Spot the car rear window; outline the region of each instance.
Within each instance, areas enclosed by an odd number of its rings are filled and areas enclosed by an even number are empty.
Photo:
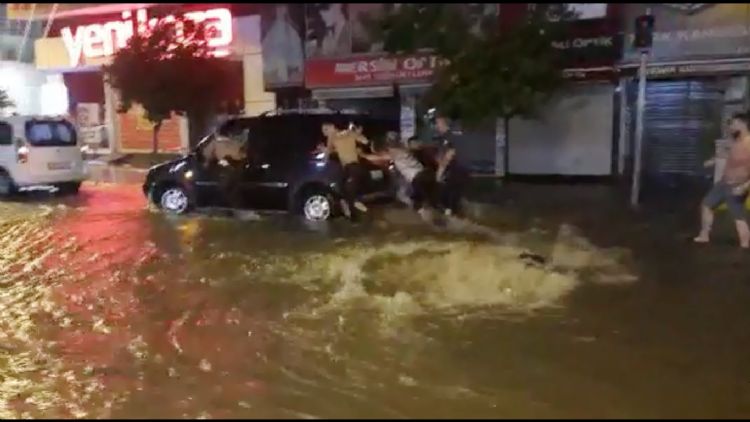
[[[26,138],[30,145],[39,147],[48,146],[71,146],[76,145],[77,139],[75,129],[72,124],[66,121],[40,120],[28,121],[25,126]]]

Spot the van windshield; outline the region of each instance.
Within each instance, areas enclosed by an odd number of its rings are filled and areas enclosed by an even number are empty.
[[[77,142],[76,132],[72,124],[66,121],[44,120],[29,121],[25,125],[25,132],[26,138],[29,144],[36,147],[53,146],[75,146]]]

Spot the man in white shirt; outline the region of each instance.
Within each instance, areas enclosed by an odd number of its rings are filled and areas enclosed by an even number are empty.
[[[425,206],[434,209],[438,207],[438,185],[434,171],[422,165],[412,153],[397,139],[389,139],[386,150],[377,154],[363,156],[373,162],[385,160],[391,160],[395,168],[410,186],[411,194],[411,200],[413,208],[422,214],[425,210]]]

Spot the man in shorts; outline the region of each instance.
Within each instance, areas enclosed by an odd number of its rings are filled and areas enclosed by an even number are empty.
[[[724,202],[735,222],[741,248],[746,249],[750,248],[750,228],[748,224],[745,204],[750,186],[750,116],[745,113],[737,113],[729,121],[731,135],[733,139],[721,179],[715,184],[703,200],[701,211],[701,231],[694,241],[698,243],[709,243],[710,234],[714,219],[714,210]]]
[[[357,198],[363,182],[366,176],[366,170],[359,161],[361,153],[357,145],[366,145],[368,141],[362,134],[351,130],[338,131],[333,122],[324,122],[321,127],[321,131],[326,138],[325,150],[329,157],[332,154],[337,154],[342,170],[341,182],[344,199],[342,202],[342,211],[350,218],[354,218],[354,209],[364,213],[369,209],[360,201]]]

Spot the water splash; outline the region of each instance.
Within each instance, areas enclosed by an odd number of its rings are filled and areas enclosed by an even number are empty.
[[[505,312],[525,313],[560,306],[567,295],[583,282],[604,283],[632,282],[636,279],[623,263],[624,253],[618,250],[604,250],[596,247],[569,226],[562,226],[544,264],[538,264],[522,258],[527,248],[519,244],[499,244],[492,242],[457,240],[419,240],[381,244],[357,244],[341,245],[334,250],[307,260],[308,268],[296,268],[297,277],[287,279],[310,284],[317,283],[327,288],[328,298],[316,311],[342,310],[356,308],[374,310],[386,318],[393,318],[431,313],[446,313],[492,308]],[[513,234],[494,235],[494,240],[512,238]],[[310,279],[310,274],[317,274],[321,278]],[[302,274],[308,276],[303,282]]]

